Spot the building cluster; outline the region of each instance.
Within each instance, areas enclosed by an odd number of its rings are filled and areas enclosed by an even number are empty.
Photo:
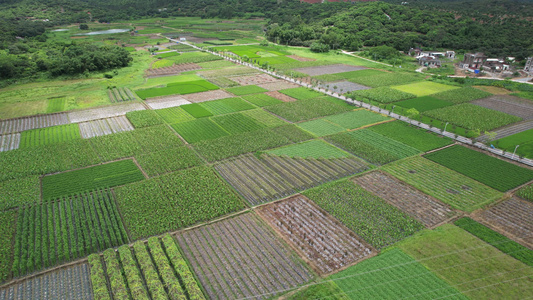
[[[468,70],[472,72],[476,72],[476,70],[482,70],[482,69],[494,72],[501,72],[510,70],[510,63],[514,61],[514,57],[500,58],[490,58],[483,53],[479,52],[475,53],[465,53],[463,61],[458,65],[462,68]]]
[[[430,68],[436,68],[441,67],[442,63],[442,59],[446,59],[451,60],[455,59],[456,54],[455,51],[435,52],[437,51],[423,51],[418,48],[411,48],[409,51],[409,55],[416,57],[418,61],[419,65],[424,66]]]

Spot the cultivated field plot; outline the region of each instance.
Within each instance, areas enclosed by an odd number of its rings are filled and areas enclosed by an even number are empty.
[[[442,298],[463,299],[469,299],[462,295],[455,289],[411,257],[397,248],[394,248],[389,251],[362,262],[330,277],[347,296],[347,298],[355,300],[364,299],[438,299]]]
[[[403,108],[408,109],[415,108],[418,112],[422,112],[426,111],[440,108],[453,105],[453,103],[442,100],[429,96],[425,96],[398,102],[394,104]]]
[[[428,231],[399,243],[398,247],[417,261],[434,274],[439,277],[471,299],[523,299],[525,295],[533,295],[533,287],[531,280],[533,273],[532,268],[513,258],[458,227],[449,224],[445,224],[435,229]]]
[[[150,299],[149,295],[154,299],[194,299],[201,300],[205,298],[192,273],[182,256],[173,238],[169,235],[165,235],[162,239],[155,237],[149,238],[146,244],[142,241],[137,242],[131,247],[125,244],[116,250],[111,248],[103,252],[103,259],[98,255],[90,255],[89,260],[93,291],[95,299],[108,299],[112,295],[114,299]]]
[[[79,265],[63,268],[56,271],[46,273],[33,278],[24,280],[20,283],[9,286],[4,289],[0,290],[0,299],[5,300],[44,299],[93,299],[93,295],[92,291],[88,264],[81,264]]]
[[[144,89],[140,89],[135,91],[138,96],[145,101],[148,98],[158,97],[172,95],[180,94],[182,95],[194,93],[203,92],[211,90],[218,90],[219,87],[209,82],[204,79],[197,76],[192,76],[182,75],[186,77],[178,78],[177,82],[171,82],[167,83],[165,87],[153,87]]]
[[[446,205],[434,198],[427,195],[387,174],[380,172],[372,172],[356,178],[352,180],[359,185],[407,213],[421,222],[430,228],[435,226],[453,217],[456,213]]]
[[[164,121],[170,124],[184,122],[194,120],[195,118],[180,107],[170,107],[172,108],[159,109],[154,111],[164,120]]]
[[[252,205],[257,205],[287,196],[295,192],[307,189],[329,181],[358,173],[368,169],[367,165],[360,160],[352,157],[346,157],[333,159],[295,158],[264,154],[259,159],[252,155],[245,155],[219,163],[215,167],[224,178]]]
[[[321,158],[336,158],[347,157],[352,156],[348,153],[324,141],[320,140],[313,140],[311,141],[291,145],[267,151],[268,153],[281,156],[284,155],[291,157],[309,158],[309,157],[318,159]]]
[[[118,116],[120,117],[115,117],[97,120],[86,122],[79,123],[79,126],[81,137],[86,139],[89,138],[111,134],[121,132],[134,130],[134,128],[126,116]]]
[[[335,219],[321,210],[305,196],[298,195],[282,201],[262,207],[256,211],[265,220],[301,255],[321,274],[330,273],[364,259],[376,253],[374,249]]]
[[[310,280],[313,276],[284,243],[280,241],[267,225],[252,213],[248,213],[226,220],[177,234],[178,243],[206,291],[210,299],[217,299],[262,298],[275,295],[277,291],[293,288]]]
[[[456,145],[443,149],[439,151],[426,154],[425,157],[450,169],[474,179],[495,189],[504,192],[533,180],[533,170],[524,168],[508,162],[462,146]]]
[[[508,114],[512,115],[517,116],[525,120],[533,119],[533,104],[530,100],[526,100],[521,98],[507,95],[495,95],[490,97],[477,100],[470,103],[487,108],[495,110]]]
[[[134,100],[136,99],[132,92],[127,88],[115,88],[111,89],[108,89],[107,93],[109,98],[110,102],[115,103]]]
[[[475,219],[479,220],[505,235],[524,243],[527,247],[533,248],[533,203],[514,197],[512,198],[481,212],[476,214]]]
[[[264,93],[267,95],[277,99],[283,102],[294,102],[298,100],[294,98],[281,93],[278,91],[272,91]]]
[[[69,123],[69,118],[66,113],[58,113],[56,114],[40,115],[36,116],[26,117],[14,119],[0,120],[0,134],[14,133],[28,130],[48,127],[60,125],[64,125]]]
[[[230,77],[230,79],[236,82],[241,85],[257,85],[261,84],[278,82],[279,80],[267,74],[262,73],[262,74],[255,75],[239,76]]]
[[[223,90],[217,90],[213,91],[210,91],[195,93],[180,96],[184,99],[191,102],[195,103],[214,100],[222,99],[227,98],[234,97],[233,95]]]
[[[311,76],[315,76],[319,75],[330,74],[342,73],[352,71],[364,70],[366,67],[346,65],[341,64],[337,64],[335,65],[331,65],[311,67],[299,68],[293,70],[295,71],[307,74]]]
[[[353,91],[360,90],[370,89],[370,87],[369,87],[351,82],[347,81],[342,81],[338,82],[334,82],[326,84],[321,84],[320,87],[326,89],[326,88],[336,93],[342,94]]]
[[[340,221],[357,235],[376,248],[380,249],[394,243],[411,235],[417,231],[423,229],[424,225],[397,208],[389,204],[384,200],[369,192],[349,180],[345,180],[323,185],[302,193]]]
[[[455,208],[468,212],[470,212],[501,197],[502,194],[491,188],[476,181],[422,157],[415,157],[408,160],[403,160],[384,166],[383,170],[393,175],[399,179],[429,195],[434,197]]]
[[[404,92],[413,94],[419,97],[438,93],[450,90],[457,89],[458,87],[427,81],[422,81],[424,82],[420,82],[403,85],[395,86],[391,88],[393,88]]]
[[[144,179],[143,175],[134,162],[130,159],[123,160],[81,169],[42,177],[42,194],[44,200],[54,199],[63,196],[95,189],[100,188],[104,188],[116,186],[137,181]]]
[[[91,109],[80,111],[69,112],[68,117],[72,123],[77,123],[89,121],[106,118],[114,117],[124,115],[128,112],[132,111],[143,110],[146,108],[140,103],[134,102],[136,103],[127,103],[104,107]]]
[[[199,71],[198,70],[197,74],[205,78],[217,77],[221,77],[241,76],[248,75],[261,74],[262,73],[254,69],[242,66],[233,66],[235,67],[230,67],[222,69],[207,70]]]
[[[203,68],[199,65],[195,63],[185,63],[181,64],[170,66],[151,69],[147,69],[145,77],[151,78],[160,76],[175,75],[176,75],[182,72],[197,70],[201,69]]]
[[[70,261],[107,248],[123,244],[128,242],[128,238],[117,209],[113,195],[110,190],[102,190],[89,193],[84,193],[59,201],[38,204],[21,208],[19,213],[14,250],[14,257],[12,269],[15,276],[33,272],[51,266]]]
[[[153,109],[161,109],[166,108],[175,107],[187,104],[190,104],[191,102],[185,99],[181,96],[166,96],[168,97],[155,98],[151,98],[145,101],[148,106]]]
[[[8,134],[0,135],[0,152],[18,149],[19,148],[20,140],[20,133],[16,133],[12,134]]]
[[[291,83],[287,81],[282,80],[278,80],[278,81],[270,83],[260,84],[258,84],[258,86],[265,89],[269,91],[276,91],[285,89],[294,88],[298,87],[298,85]]]
[[[479,89],[471,87],[462,87],[464,88],[453,89],[434,94],[432,96],[438,99],[442,100],[456,104],[468,102],[478,99],[489,97],[493,94],[483,91]]]
[[[376,101],[382,103],[389,103],[397,101],[410,99],[416,97],[416,95],[395,89],[387,87],[379,87],[374,89],[364,90],[360,90],[352,92],[351,97],[352,98],[358,99],[358,97],[362,97],[372,101]]]
[[[26,148],[42,146],[52,144],[56,144],[69,141],[75,140],[81,138],[80,134],[80,130],[77,124],[69,124],[65,125],[55,126],[50,127],[35,129],[24,131],[20,134],[20,141],[19,148]]]

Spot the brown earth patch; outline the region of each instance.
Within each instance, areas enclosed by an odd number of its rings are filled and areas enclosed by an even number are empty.
[[[492,86],[472,86],[475,88],[491,93],[497,95],[504,95],[512,93],[512,92],[504,88]]]
[[[265,94],[275,98],[284,102],[294,102],[298,100],[296,99],[281,93],[277,91],[271,91],[269,92],[265,92]]]
[[[303,57],[295,55],[287,55],[287,57],[294,59],[298,61],[304,62],[309,61],[316,61],[316,59]]]

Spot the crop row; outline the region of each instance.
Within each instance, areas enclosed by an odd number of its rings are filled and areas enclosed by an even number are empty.
[[[19,276],[37,270],[75,259],[106,248],[126,243],[128,239],[112,195],[109,191],[93,191],[95,192],[81,194],[74,197],[55,202],[44,203],[22,208],[19,211],[12,269],[14,276]]]
[[[158,125],[163,123],[163,121],[159,115],[155,111],[151,110],[142,110],[140,111],[127,112],[126,116],[131,124],[136,128],[140,128],[153,126]]]
[[[22,132],[20,136],[20,148],[27,148],[63,142],[71,140],[80,139],[80,130],[77,124],[69,124],[67,125],[55,126],[25,131]]]
[[[275,295],[279,291],[292,288],[311,279],[311,274],[302,263],[290,251],[286,245],[281,243],[272,231],[253,214],[245,214],[236,217],[192,230],[182,232],[177,235],[178,242],[186,257],[197,275],[209,298],[216,299],[261,298]]]
[[[0,135],[0,152],[14,150],[19,148],[20,142],[20,138],[21,134],[19,133],[15,133],[11,134],[8,134]]]
[[[52,175],[46,176],[42,178],[42,192],[44,201],[91,190],[116,186],[145,179],[143,174],[132,160],[123,160],[115,162],[100,165],[73,171]]]
[[[533,180],[533,171],[482,153],[459,145],[456,145],[442,150],[425,155],[425,157],[446,167],[465,175],[489,186],[495,189],[503,192]]]
[[[325,98],[313,98],[309,99],[300,100],[293,102],[288,102],[267,106],[265,109],[292,122],[297,122],[311,119],[335,114],[351,110],[351,107],[329,101]]]
[[[17,212],[13,210],[10,211],[0,212],[0,228],[3,228],[0,232],[0,282],[5,281],[8,277],[10,273],[10,261],[13,249],[13,245],[12,241],[16,228],[15,222],[17,217]]]
[[[391,88],[387,87],[377,87],[379,88],[364,90],[360,90],[350,93],[349,97],[357,100],[364,99],[378,102],[383,103],[388,103],[414,98],[416,97],[416,95]]]
[[[110,134],[133,130],[134,129],[132,125],[125,116],[120,116],[118,117],[113,117],[105,119],[101,119],[97,120],[80,123],[79,124],[80,131],[83,138],[92,138],[98,136],[108,135]]]
[[[321,186],[303,193],[322,208],[338,219],[345,225],[359,236],[376,248],[383,248],[411,235],[417,231],[423,229],[424,225],[385,201],[350,181],[342,181]]]
[[[135,157],[142,169],[151,177],[195,166],[203,164],[203,161],[196,155],[194,151],[187,147],[183,146],[165,149],[159,151],[141,154]]]
[[[135,97],[131,91],[127,88],[111,88],[113,89],[108,89],[107,93],[110,101],[113,103],[120,102],[135,100]]]
[[[128,245],[119,246],[118,251],[109,249],[103,252],[103,262],[100,256],[94,254],[88,257],[91,268],[91,277],[95,299],[111,299],[111,294],[114,299],[170,299],[174,300],[185,299],[197,300],[206,299],[171,236],[167,235],[162,239],[155,237],[148,239],[147,245],[141,241],[135,243],[131,249]],[[104,273],[104,265],[106,270]]]

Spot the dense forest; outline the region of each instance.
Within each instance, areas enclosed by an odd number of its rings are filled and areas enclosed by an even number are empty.
[[[533,4],[531,0],[415,0],[401,6],[402,1],[390,0],[368,3],[364,2],[346,3],[341,2],[317,4],[300,3],[296,0],[66,0],[0,0],[0,76],[4,78],[23,77],[36,72],[46,72],[53,76],[64,74],[73,74],[125,65],[132,59],[128,54],[118,48],[95,49],[85,45],[69,44],[51,45],[47,42],[46,28],[58,25],[93,21],[104,22],[152,17],[199,16],[205,18],[265,18],[267,39],[286,45],[311,46],[318,51],[341,48],[351,50],[385,45],[403,51],[416,46],[428,49],[453,49],[457,51],[480,51],[494,57],[513,56],[520,60],[533,54]],[[53,66],[58,61],[72,63],[77,67],[69,68]],[[95,64],[91,62],[118,58],[116,63],[110,62]],[[87,55],[78,55],[80,47],[85,47]],[[26,59],[29,52],[34,59]]]

